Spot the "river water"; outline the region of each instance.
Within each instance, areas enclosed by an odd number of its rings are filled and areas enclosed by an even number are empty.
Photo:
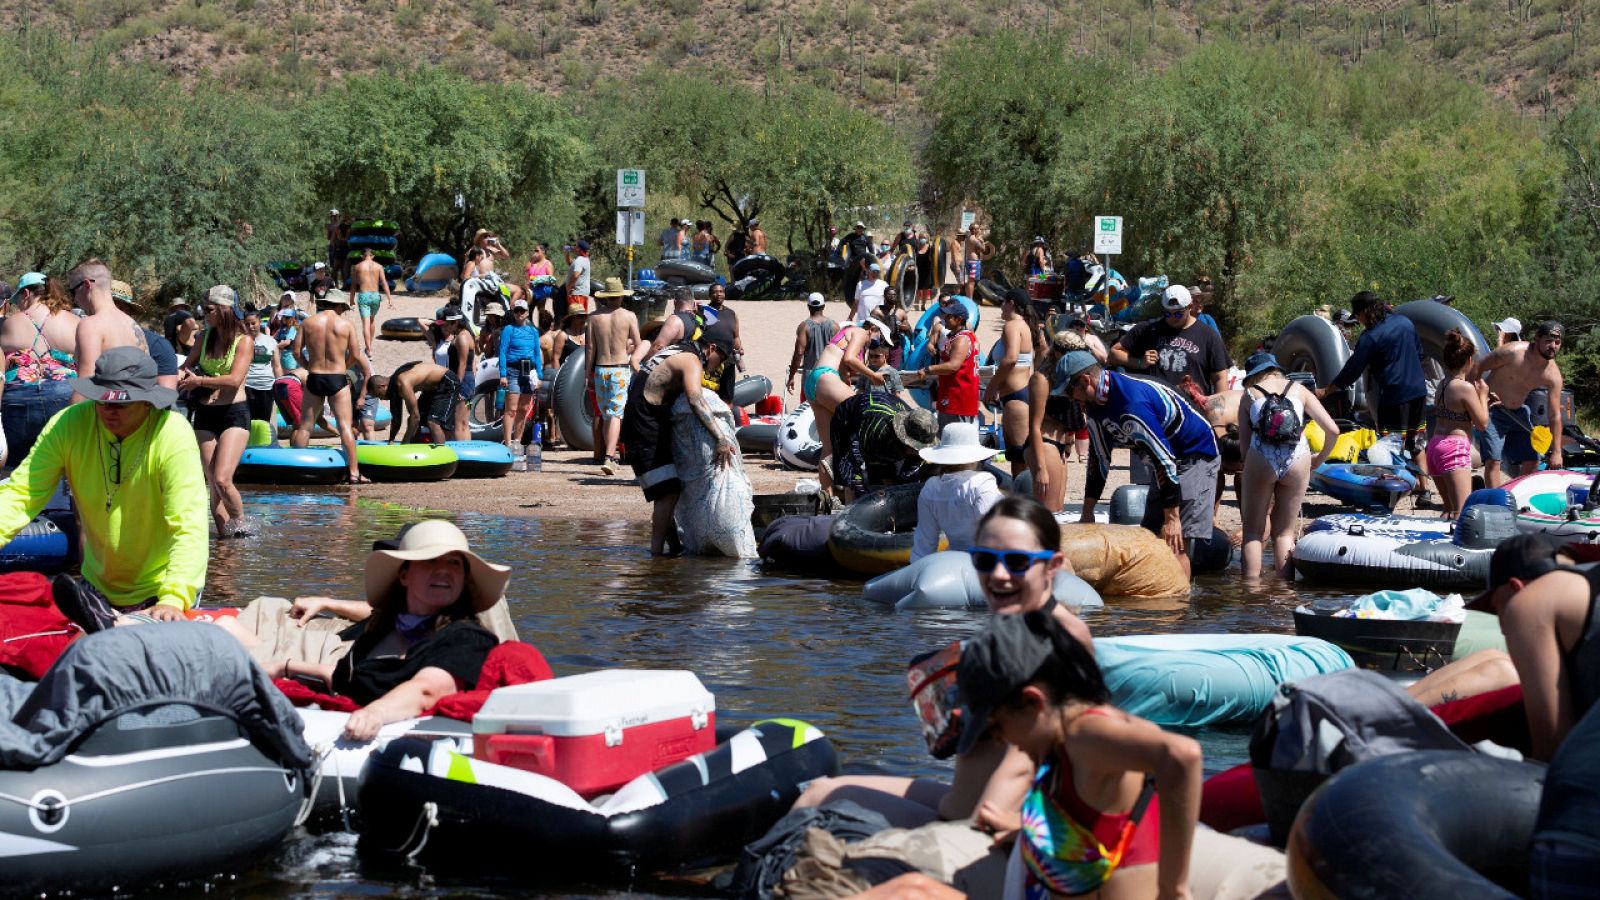
[[[911,656],[968,635],[984,614],[962,611],[899,613],[861,600],[859,583],[762,570],[758,562],[715,559],[652,560],[647,551],[648,527],[643,524],[432,513],[456,520],[485,558],[514,567],[507,597],[521,638],[539,647],[559,676],[604,667],[692,669],[716,696],[719,721],[734,723],[775,715],[799,717],[821,728],[835,743],[846,773],[941,774],[949,766],[929,758],[904,693],[905,664]],[[264,525],[261,537],[215,544],[205,600],[207,606],[241,605],[256,596],[322,594],[345,598],[362,597],[362,566],[373,542],[430,513],[335,493],[247,493],[247,511]],[[376,871],[356,858],[354,837],[341,833],[313,835],[298,832],[280,853],[221,889],[258,896],[527,896],[530,886],[415,869]],[[1085,615],[1095,634],[1214,632],[1292,632],[1291,609],[1316,595],[1271,581],[1268,593],[1246,593],[1240,586],[1236,575],[1201,577],[1190,601],[1115,605]],[[1246,758],[1247,730],[1240,728],[1200,731],[1208,771],[1221,770]],[[671,880],[635,885],[650,893],[696,893],[695,884]]]

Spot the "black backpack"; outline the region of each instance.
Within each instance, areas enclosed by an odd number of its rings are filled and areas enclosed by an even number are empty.
[[[1302,435],[1304,424],[1294,406],[1287,398],[1287,393],[1294,388],[1292,384],[1281,393],[1274,393],[1258,386],[1254,387],[1262,396],[1262,400],[1255,408],[1251,423],[1260,440],[1266,443],[1285,444],[1298,442]]]

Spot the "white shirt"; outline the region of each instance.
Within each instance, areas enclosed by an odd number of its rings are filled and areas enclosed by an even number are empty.
[[[580,255],[575,257],[571,265],[571,270],[574,276],[571,294],[575,296],[591,296],[591,263],[589,257]]]
[[[853,315],[854,321],[863,321],[869,318],[874,310],[883,305],[887,283],[882,277],[870,280],[865,278],[858,282],[855,297],[855,304]]]
[[[949,550],[967,550],[973,545],[978,522],[985,513],[1004,496],[993,474],[980,470],[963,470],[937,476],[925,482],[918,497],[918,516],[910,559],[914,561],[937,551],[941,533],[947,538]]]

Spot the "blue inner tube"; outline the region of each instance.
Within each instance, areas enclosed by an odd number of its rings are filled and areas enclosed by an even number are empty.
[[[494,478],[503,476],[512,470],[514,459],[510,449],[501,443],[481,440],[447,441],[444,445],[455,451],[458,462],[453,478]]]
[[[1414,900],[1458,900],[1462,898],[1526,896],[1529,850],[1543,790],[1545,767],[1472,753],[1445,750],[1395,754],[1372,759],[1342,770],[1311,795],[1298,815],[1287,848],[1288,884],[1296,897],[1384,898],[1405,897]]]
[[[46,512],[38,516],[14,536],[11,541],[0,547],[0,573],[27,571],[55,574],[68,568],[74,557],[74,543],[76,539],[76,516],[70,512]]]
[[[347,462],[340,448],[314,447],[301,448],[261,446],[247,448],[242,456],[234,479],[242,484],[291,485],[323,485],[337,483],[344,480],[348,471]]]
[[[665,871],[728,861],[787,812],[806,782],[838,772],[836,750],[821,732],[805,723],[786,719],[763,721],[730,736],[712,750],[639,777],[613,795],[633,797],[627,812],[611,812],[605,803],[595,807],[552,779],[456,754],[454,742],[400,737],[372,755],[363,771],[356,799],[362,814],[362,848],[368,852],[412,853],[421,834],[428,837],[418,853],[431,867],[453,863],[478,871],[496,863],[521,873],[580,875],[586,879],[631,879],[638,872]],[[437,826],[417,828],[429,803],[436,811]],[[493,775],[466,780],[451,775],[464,769]]]
[[[459,267],[454,257],[443,253],[429,253],[419,262],[413,275],[406,281],[409,291],[431,291],[443,289],[459,275]]]

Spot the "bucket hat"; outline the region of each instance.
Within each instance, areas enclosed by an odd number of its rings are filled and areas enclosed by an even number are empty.
[[[351,306],[351,302],[347,293],[340,289],[335,288],[330,290],[318,301],[324,304],[343,307],[347,309]]]
[[[484,305],[483,312],[484,315],[499,315],[503,317],[506,315],[507,311],[503,303],[492,301]]]
[[[914,408],[905,411],[895,417],[890,424],[898,441],[909,449],[921,451],[932,446],[938,441],[939,433],[936,416],[930,411],[922,408]]]
[[[944,427],[937,445],[919,450],[920,457],[927,462],[940,465],[954,465],[978,462],[989,459],[999,452],[995,449],[982,446],[977,425],[965,422],[952,422]]]
[[[445,520],[425,520],[410,527],[400,535],[394,548],[374,550],[368,557],[365,568],[365,584],[368,603],[377,610],[388,604],[402,564],[406,562],[432,560],[453,552],[461,552],[468,562],[466,589],[470,595],[474,612],[481,613],[493,606],[502,596],[509,578],[510,567],[488,562],[471,550],[466,537],[457,526]]]
[[[1245,377],[1247,381],[1270,370],[1276,369],[1283,372],[1282,367],[1274,354],[1264,351],[1252,354],[1247,360]]]
[[[625,287],[621,279],[616,277],[606,278],[605,289],[597,292],[593,296],[600,298],[629,297],[634,295],[634,291]]]
[[[134,347],[117,347],[106,351],[97,359],[94,375],[74,379],[74,392],[91,401],[117,404],[147,402],[159,409],[170,408],[177,398],[177,390],[159,386],[156,363],[149,354]]]

